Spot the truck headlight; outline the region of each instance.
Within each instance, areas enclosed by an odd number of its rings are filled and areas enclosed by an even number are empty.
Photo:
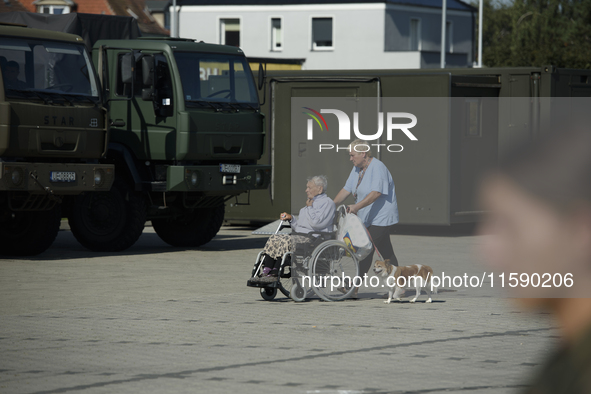
[[[24,177],[24,173],[22,169],[23,168],[17,167],[12,171],[11,178],[12,182],[14,186],[19,186],[22,184]]]
[[[196,186],[198,182],[198,176],[197,172],[193,171],[191,175],[191,182],[192,186]]]
[[[101,186],[104,180],[104,173],[102,169],[95,169],[94,174],[94,182],[95,186]]]
[[[262,185],[264,182],[264,173],[262,170],[258,170],[256,171],[255,184],[258,186]]]

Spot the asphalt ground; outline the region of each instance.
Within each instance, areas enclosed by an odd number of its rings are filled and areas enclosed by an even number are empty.
[[[264,301],[256,288],[245,287],[255,258],[268,237],[251,235],[252,227],[224,227],[212,242],[196,250],[175,249],[162,242],[149,226],[138,242],[124,253],[91,253],[78,244],[68,230],[62,230],[51,249],[31,259],[0,259],[0,393],[386,393],[518,393],[557,341],[557,332],[547,314],[522,311],[506,294],[506,289],[490,288],[490,281],[477,288],[444,286],[429,305],[424,294],[415,305],[405,300],[387,305],[383,301],[384,288],[362,289],[359,299],[328,303],[315,298],[298,304],[280,295],[272,302]],[[398,233],[391,236],[400,264],[429,264],[437,274],[481,276],[488,269],[480,264],[474,253],[483,237],[464,234],[419,234],[407,235]]]

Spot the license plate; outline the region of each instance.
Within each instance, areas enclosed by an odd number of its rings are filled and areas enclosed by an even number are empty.
[[[76,181],[76,173],[74,172],[54,171],[50,172],[50,181],[53,182],[72,182]]]
[[[236,174],[240,173],[240,169],[241,169],[240,165],[236,164],[220,164],[220,172],[225,173],[236,173]]]

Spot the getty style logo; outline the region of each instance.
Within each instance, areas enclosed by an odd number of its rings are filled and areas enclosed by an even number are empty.
[[[378,112],[378,130],[372,134],[366,134],[362,133],[359,127],[359,112],[353,112],[353,128],[354,138],[352,138],[351,129],[351,122],[349,116],[343,111],[336,109],[320,109],[319,112],[309,107],[301,107],[308,111],[302,112],[310,117],[307,121],[307,140],[313,140],[314,134],[314,120],[318,125],[321,131],[328,131],[328,126],[326,121],[322,114],[332,114],[336,116],[338,123],[338,140],[343,140],[350,141],[353,139],[360,139],[366,141],[374,141],[379,139],[384,133],[384,123],[386,123],[386,137],[388,142],[392,141],[396,131],[401,131],[410,141],[418,141],[417,137],[409,130],[417,125],[417,117],[411,113],[401,112]],[[355,146],[355,151],[360,152],[364,152],[370,149],[369,145],[376,146],[378,153],[383,146],[390,152],[401,152],[403,148],[402,144],[379,144],[363,144]],[[350,150],[349,146],[345,147],[341,147],[330,144],[319,144],[319,151],[336,149],[337,153],[340,150]],[[399,123],[401,119],[407,119],[411,122],[403,123]]]
[[[326,128],[326,131],[328,131],[328,127],[326,121],[322,115],[318,112],[311,108],[307,107],[303,107],[303,108],[312,112],[313,112],[313,114],[309,112],[303,112],[303,113],[308,115],[314,119],[323,131],[323,127],[322,125],[323,123]],[[313,138],[313,127],[312,119],[308,119],[308,126],[307,131],[308,137],[307,135],[308,140],[312,140]],[[322,123],[320,121],[318,118],[322,119]],[[325,110],[320,110],[323,111]]]

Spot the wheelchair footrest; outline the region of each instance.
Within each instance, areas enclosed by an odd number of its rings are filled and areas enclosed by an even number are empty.
[[[246,282],[248,287],[268,288],[274,288],[278,287],[279,280],[278,282],[278,280],[271,282],[262,282],[255,280],[250,279]]]

